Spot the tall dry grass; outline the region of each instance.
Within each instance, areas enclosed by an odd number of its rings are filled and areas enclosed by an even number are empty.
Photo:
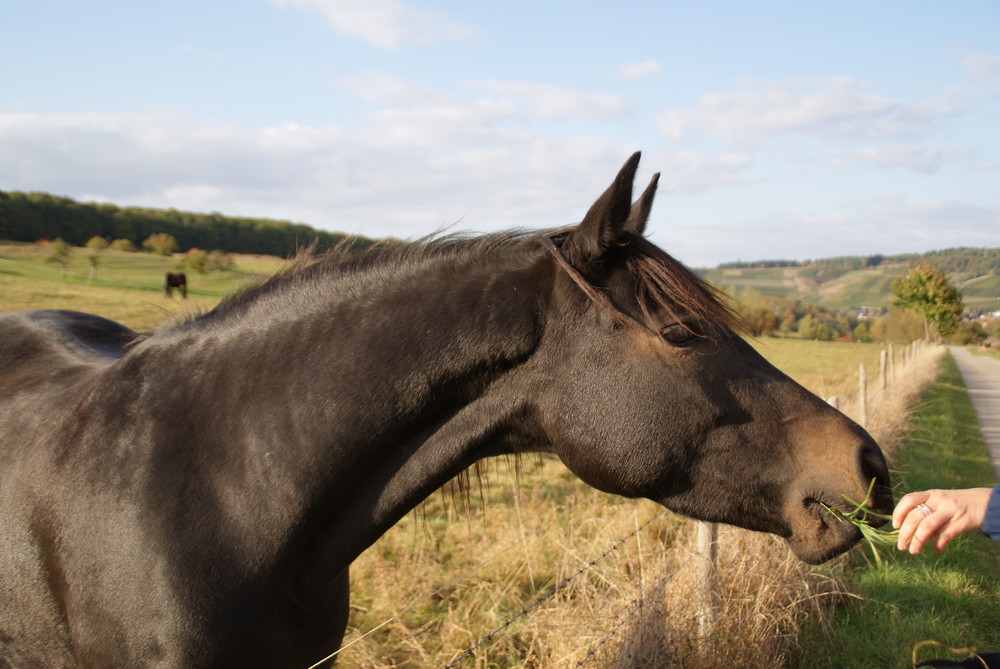
[[[669,667],[786,666],[798,650],[798,627],[807,616],[823,620],[825,609],[838,600],[851,596],[842,584],[795,559],[780,538],[729,527],[720,527],[714,576],[717,610],[711,630],[699,625],[699,602],[704,599],[705,559],[695,552],[695,523],[666,512],[652,502],[627,500],[594,492],[571,475],[557,460],[542,458],[522,463],[518,478],[501,464],[479,491],[474,487],[466,509],[459,508],[445,495],[436,495],[400,522],[352,565],[352,615],[345,648],[338,656],[338,667],[443,667],[457,661],[457,667]],[[904,367],[897,360],[895,377],[884,392],[875,373],[870,373],[867,429],[888,453],[906,430],[906,418],[920,393],[933,379],[941,348],[926,348]],[[856,395],[842,397],[841,409],[857,420],[859,409]],[[496,635],[467,655],[462,655],[496,630]]]

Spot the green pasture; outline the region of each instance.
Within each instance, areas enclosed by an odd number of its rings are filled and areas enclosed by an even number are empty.
[[[92,312],[122,323],[136,330],[148,330],[199,311],[212,308],[225,295],[248,283],[270,275],[280,267],[282,260],[265,256],[236,256],[234,270],[201,274],[187,270],[189,298],[184,300],[175,292],[171,299],[164,295],[164,276],[166,272],[182,269],[183,253],[168,257],[146,253],[105,250],[100,253],[95,275],[91,279],[90,251],[74,247],[65,268],[56,263],[46,262],[47,248],[33,244],[0,243],[0,311],[39,309],[66,309]]]
[[[833,396],[846,397],[858,391],[860,365],[865,364],[870,382],[878,374],[880,354],[884,347],[879,344],[869,344],[835,341],[823,342],[811,340],[776,338],[762,338],[750,342],[763,357],[801,384],[825,400]]]
[[[973,308],[994,309],[1000,307],[1000,275],[995,274],[986,276],[979,276],[963,281],[959,281],[957,285],[962,294],[967,308]]]

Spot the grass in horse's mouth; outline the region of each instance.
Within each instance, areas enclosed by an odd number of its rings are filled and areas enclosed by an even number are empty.
[[[844,500],[855,507],[851,510],[846,512],[822,503],[823,508],[843,522],[849,522],[859,529],[864,540],[869,544],[877,564],[881,565],[881,559],[877,550],[877,546],[891,546],[897,543],[899,531],[882,529],[871,524],[873,520],[878,519],[886,521],[891,520],[891,515],[880,514],[873,511],[868,507],[873,491],[876,480],[873,478],[870,483],[865,497],[861,502],[857,502],[846,495],[841,495]]]

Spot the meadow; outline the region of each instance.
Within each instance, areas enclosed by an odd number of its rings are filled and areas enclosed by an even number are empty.
[[[124,324],[138,331],[146,331],[213,306],[224,296],[249,282],[258,281],[278,270],[285,262],[271,256],[234,256],[235,270],[202,274],[188,272],[189,299],[166,298],[164,294],[164,274],[182,268],[183,255],[165,256],[145,253],[104,250],[100,254],[95,278],[91,279],[90,251],[82,248],[73,248],[66,267],[46,261],[47,247],[35,244],[0,242],[0,312],[44,308],[89,311]]]
[[[831,568],[813,569],[796,561],[777,537],[721,527],[715,576],[717,617],[710,631],[698,626],[697,602],[706,567],[694,549],[696,525],[646,501],[628,500],[596,492],[575,478],[553,457],[529,457],[518,461],[494,460],[470,478],[431,496],[360,557],[352,567],[352,617],[338,667],[488,667],[789,666],[802,660],[802,628],[832,636],[837,614],[832,605],[852,600],[844,571],[859,568],[844,557]],[[163,296],[163,273],[177,268],[180,257],[104,251],[93,280],[85,250],[77,249],[66,269],[44,262],[45,248],[33,245],[0,245],[0,309],[65,308],[97,313],[142,331],[152,331],[215,305],[223,295],[247,283],[258,281],[283,265],[277,258],[237,256],[235,270],[200,275],[189,272],[190,300]],[[844,411],[855,416],[859,364],[877,371],[880,345],[764,338],[752,343],[774,364],[821,397],[839,396]],[[907,415],[923,388],[934,380],[940,348],[921,353],[927,362],[900,367],[894,387],[882,393],[871,371],[873,404],[869,411],[869,431],[888,449],[907,432]]]

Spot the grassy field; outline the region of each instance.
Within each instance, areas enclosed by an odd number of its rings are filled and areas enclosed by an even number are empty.
[[[807,621],[826,617],[826,605],[841,588],[836,576],[798,564],[778,538],[725,527],[721,531],[719,566],[719,618],[711,638],[699,637],[692,608],[701,572],[692,568],[693,525],[650,502],[628,500],[595,492],[571,475],[556,459],[527,457],[514,467],[502,460],[493,463],[485,479],[474,479],[466,494],[437,493],[406,517],[352,565],[352,617],[339,667],[422,667],[447,665],[493,630],[505,629],[458,666],[466,667],[681,666],[782,666],[798,657],[798,629]],[[44,249],[33,245],[0,245],[0,309],[66,308],[98,313],[138,329],[153,329],[197,309],[210,309],[228,291],[273,272],[282,262],[270,258],[237,257],[235,272],[189,276],[192,299],[164,298],[161,279],[180,259],[105,251],[95,279],[90,280],[86,251],[77,250],[64,276],[59,266],[44,263]],[[765,339],[753,343],[767,359],[822,397],[843,396],[847,414],[855,410],[850,400],[858,385],[858,365],[865,363],[873,380],[881,349],[878,345]],[[901,431],[898,415],[894,424],[873,411],[882,438]],[[530,605],[530,613],[504,625]]]
[[[913,647],[923,641],[935,641],[953,648],[973,647],[985,652],[1000,650],[1000,572],[996,569],[1000,550],[995,542],[974,531],[958,537],[941,554],[928,547],[918,556],[886,550],[882,566],[871,564],[863,552],[854,552],[852,559],[840,562],[838,575],[860,596],[835,610],[825,624],[812,626],[804,641],[804,652],[796,666],[803,669],[863,666],[894,668],[910,667]],[[897,495],[932,488],[988,487],[995,484],[992,468],[958,369],[950,356],[944,357],[938,381],[923,395],[919,410],[912,417],[913,427],[897,450],[894,464]],[[968,654],[953,655],[939,647],[925,647],[918,652],[920,661],[938,656],[960,661]]]
[[[751,342],[760,353],[777,367],[822,398],[827,399],[833,396],[846,397],[857,393],[859,368],[861,364],[865,365],[870,381],[878,374],[880,353],[883,349],[882,345],[844,342],[820,342],[821,346],[815,346],[818,342],[795,339],[764,338]]]
[[[235,256],[235,270],[202,274],[188,272],[189,299],[166,298],[163,287],[164,273],[180,268],[182,254],[167,257],[146,253],[132,253],[109,250],[102,251],[95,278],[90,280],[90,263],[87,249],[74,248],[64,272],[60,265],[46,262],[47,247],[30,244],[8,244],[0,244],[0,311],[22,310],[43,308],[84,310],[115,320],[137,330],[147,330],[197,311],[211,308],[224,296],[247,282],[269,275],[283,264],[279,259],[263,256]]]

